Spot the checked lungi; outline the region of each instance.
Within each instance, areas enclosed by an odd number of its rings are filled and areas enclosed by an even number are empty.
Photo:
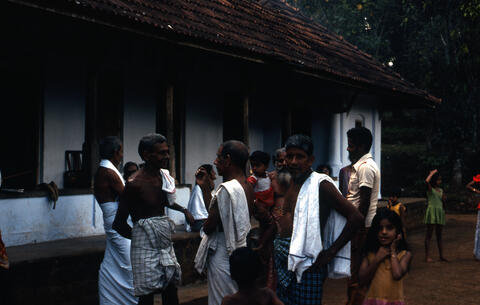
[[[171,282],[175,283],[179,283],[181,278],[181,270],[176,258],[171,237],[175,226],[173,222],[166,216],[158,216],[145,219],[141,219],[135,222],[132,230],[131,257],[133,276],[134,290],[136,296],[147,295],[156,292],[160,292],[168,286]]]
[[[276,293],[285,305],[322,305],[323,285],[327,276],[327,267],[325,266],[318,271],[314,271],[306,270],[303,274],[300,283],[297,283],[295,273],[288,270],[288,257],[290,245],[290,238],[281,238],[277,237],[274,241],[274,256],[278,279]]]

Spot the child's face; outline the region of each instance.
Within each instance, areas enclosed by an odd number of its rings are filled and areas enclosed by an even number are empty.
[[[398,199],[399,198],[395,196],[391,196],[389,199],[390,202],[393,203],[397,203]]]
[[[436,186],[440,186],[442,183],[442,177],[440,176],[439,175],[436,181]]]
[[[260,162],[251,162],[252,169],[253,173],[257,176],[265,176],[266,174],[266,165]]]
[[[380,222],[378,234],[378,239],[381,246],[389,246],[395,239],[397,235],[397,232],[395,226],[387,219],[382,219]]]

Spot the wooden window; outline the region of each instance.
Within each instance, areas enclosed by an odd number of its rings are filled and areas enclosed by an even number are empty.
[[[0,63],[0,90],[1,94],[0,101],[1,106],[0,115],[0,132],[1,136],[0,155],[0,169],[3,180],[2,188],[14,188],[33,189],[39,182],[39,161],[40,157],[39,146],[41,135],[42,93],[40,67],[24,58],[11,62],[4,57]]]

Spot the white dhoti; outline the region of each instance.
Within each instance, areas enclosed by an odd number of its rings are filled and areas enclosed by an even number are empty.
[[[118,206],[118,202],[108,202],[100,204],[103,214],[104,225],[106,237],[106,247],[103,261],[100,266],[98,283],[99,291],[99,300],[101,305],[137,304],[138,300],[134,295],[132,269],[130,259],[130,247],[131,243],[129,239],[124,238],[112,229],[112,224],[115,217]]]
[[[477,221],[475,235],[474,254],[476,258],[476,259],[480,260],[480,209],[477,214]]]
[[[215,232],[218,243],[215,252],[208,257],[206,266],[207,270],[208,288],[208,305],[220,305],[224,296],[230,295],[235,293],[239,290],[237,285],[230,276],[229,256],[225,244],[225,236],[223,232]]]

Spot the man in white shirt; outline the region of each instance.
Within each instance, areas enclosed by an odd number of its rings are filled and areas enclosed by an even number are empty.
[[[368,229],[371,225],[372,220],[376,213],[378,199],[380,180],[380,170],[369,152],[372,144],[372,134],[366,127],[356,127],[347,131],[349,159],[352,163],[349,183],[348,187],[347,200],[355,206],[365,218],[365,223],[363,228],[357,232],[356,236],[352,240],[351,247],[351,277],[348,284],[348,298],[347,305],[362,304],[366,293],[365,288],[360,288],[358,284],[358,274],[362,256],[362,250]]]

